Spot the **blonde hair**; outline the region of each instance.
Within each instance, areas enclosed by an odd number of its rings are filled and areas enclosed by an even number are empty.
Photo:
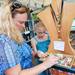
[[[40,28],[44,30],[44,31],[48,31],[47,30],[44,24],[40,21],[35,25],[34,30],[36,33],[38,29],[39,31]]]
[[[12,18],[10,9],[11,3],[7,5],[3,7],[3,5],[0,9],[0,34],[5,34],[6,35],[17,42],[18,43],[24,42],[22,41],[24,40],[20,32],[16,27],[14,23]]]

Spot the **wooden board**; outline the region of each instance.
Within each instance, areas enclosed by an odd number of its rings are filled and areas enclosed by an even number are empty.
[[[69,38],[70,31],[73,18],[75,18],[75,9],[74,11],[75,7],[75,3],[69,3],[65,2],[64,5],[63,10],[63,14],[61,26],[62,26],[61,29],[61,35],[62,39],[65,43],[65,47],[64,51],[57,51],[53,49],[53,42],[56,40],[58,40],[58,36],[55,24],[52,16],[50,7],[48,7],[44,10],[38,14],[38,16],[42,22],[43,22],[47,29],[49,33],[51,39],[51,43],[49,47],[49,52],[54,53],[61,53],[66,54],[75,55],[75,50],[71,47],[70,43]],[[56,6],[53,6],[53,9],[55,7],[56,9]]]
[[[58,40],[58,35],[54,21],[52,16],[50,7],[48,7],[44,10],[38,14],[38,16],[42,22],[43,22],[47,29],[49,33],[51,41],[51,43],[49,47],[49,51],[48,49],[49,53],[60,53],[64,54],[73,55],[74,57],[75,53],[75,50],[71,47],[70,40],[69,36],[71,28],[73,18],[75,18],[75,3],[69,3],[65,2],[64,5],[63,9],[63,13],[61,25],[62,26],[61,29],[61,37],[64,42],[65,42],[65,46],[64,51],[57,51],[53,49],[53,42],[56,40]],[[60,75],[62,74],[63,75],[69,75],[67,74],[69,73],[56,70],[54,70],[50,72],[54,72],[51,74]],[[56,14],[57,16],[58,14],[58,12],[55,0],[53,0],[52,5],[54,10]],[[72,66],[75,66],[75,60],[74,63],[73,62]]]

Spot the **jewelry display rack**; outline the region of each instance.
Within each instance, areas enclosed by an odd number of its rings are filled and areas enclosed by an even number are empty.
[[[75,9],[74,11],[75,7],[75,3],[72,3],[64,1],[64,3],[61,11],[61,8],[59,8],[59,12],[58,13],[57,4],[55,0],[53,0],[52,4],[51,5],[51,6],[46,7],[46,8],[37,15],[42,22],[43,22],[47,29],[49,33],[51,40],[51,41],[48,52],[50,53],[57,54],[55,53],[66,55],[73,56],[74,60],[72,64],[71,65],[75,67],[75,51],[72,47],[70,43],[70,36],[69,38],[72,22],[72,21],[75,17]],[[57,41],[55,40],[60,40],[64,41],[65,45],[64,47],[64,51],[55,50],[54,47],[54,41]],[[75,69],[67,68],[66,66],[66,68],[61,65],[62,66],[57,65],[53,67],[56,68],[56,69],[72,73],[75,73]],[[62,2],[60,6],[59,4],[59,7],[62,6]],[[59,20],[58,22],[58,17],[60,17]],[[52,13],[54,10],[54,14]],[[59,1],[61,2],[63,0]],[[61,75],[60,73],[59,75]],[[64,73],[63,75],[65,75]],[[51,7],[52,6],[52,9]],[[59,13],[60,12],[62,13]],[[53,16],[54,15],[56,16]],[[59,27],[61,28],[58,28]]]

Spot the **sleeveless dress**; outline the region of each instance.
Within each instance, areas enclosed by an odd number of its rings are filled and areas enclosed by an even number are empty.
[[[48,51],[48,47],[50,43],[50,38],[48,34],[48,38],[45,40],[39,40],[36,35],[33,39],[34,41],[35,39],[36,45],[36,49],[45,53],[46,52]],[[42,63],[41,60],[40,62],[38,58],[35,58],[35,62],[37,66],[38,64]],[[47,73],[49,72],[45,71],[39,74],[39,75],[50,75],[50,72],[49,74]]]

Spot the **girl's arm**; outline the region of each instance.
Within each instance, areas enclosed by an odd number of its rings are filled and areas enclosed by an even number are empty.
[[[34,52],[37,53],[36,42],[34,38],[31,39],[31,44]]]

